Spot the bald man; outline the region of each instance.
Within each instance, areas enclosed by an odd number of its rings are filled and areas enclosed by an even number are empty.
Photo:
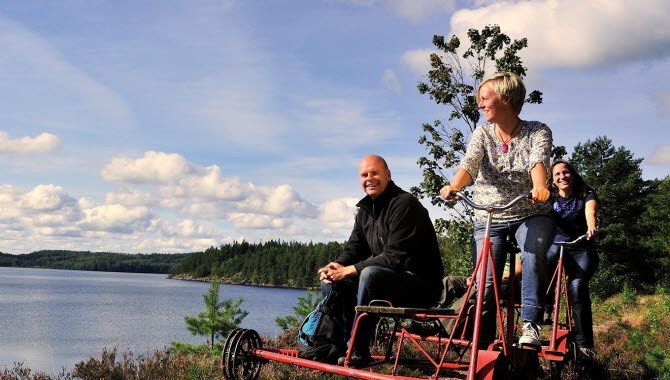
[[[427,210],[414,196],[398,187],[391,179],[391,172],[385,160],[378,155],[368,155],[361,160],[358,169],[360,184],[366,195],[357,205],[358,209],[353,230],[342,254],[333,262],[318,270],[324,293],[328,291],[330,286],[335,286],[339,289],[349,289],[356,297],[356,305],[367,305],[373,300],[389,300],[394,306],[413,307],[429,307],[437,302],[442,292],[443,267],[435,231]],[[377,319],[367,317],[360,326],[350,362],[350,366],[363,366],[371,361],[369,345]],[[340,358],[339,365],[343,364],[345,358]],[[353,319],[348,324],[349,333]]]

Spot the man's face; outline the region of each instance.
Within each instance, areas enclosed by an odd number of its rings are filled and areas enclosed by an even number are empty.
[[[382,160],[376,157],[366,157],[359,163],[359,179],[364,192],[373,198],[377,197],[384,192],[391,178],[391,173],[385,166]]]

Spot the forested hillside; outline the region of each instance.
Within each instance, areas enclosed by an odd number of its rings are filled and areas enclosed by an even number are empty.
[[[106,252],[72,251],[60,250],[43,250],[23,255],[15,255],[0,253],[0,266],[11,267],[27,267],[59,269],[122,272],[145,273],[170,273],[171,269],[183,260],[188,254],[129,254]]]
[[[172,276],[187,275],[196,278],[215,277],[227,282],[258,285],[305,287],[318,286],[317,269],[335,259],[343,251],[343,244],[335,242],[323,243],[308,243],[273,241],[263,243],[236,242],[216,248],[212,247],[201,253],[194,253],[185,258],[181,264],[172,272]]]
[[[211,247],[204,251],[186,254],[125,254],[121,253],[55,250],[46,250],[20,255],[0,253],[0,266],[120,272],[151,273],[169,273],[171,277],[195,279],[216,278],[229,283],[271,286],[310,287],[318,286],[317,269],[335,259],[343,251],[343,243],[332,242],[326,243],[311,243],[272,241],[264,243],[250,243],[242,241],[216,247]]]

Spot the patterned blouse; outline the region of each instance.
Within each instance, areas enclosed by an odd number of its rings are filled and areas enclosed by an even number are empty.
[[[489,123],[476,128],[472,134],[466,153],[461,162],[460,168],[464,169],[474,179],[473,200],[477,203],[491,205],[501,205],[507,203],[520,194],[527,193],[534,187],[530,174],[532,168],[538,163],[542,163],[548,169],[552,142],[552,132],[545,124],[535,121],[523,121],[523,125],[518,135],[508,142],[509,148],[506,153],[502,153],[502,144],[495,132],[495,124]],[[540,203],[532,204],[528,201],[521,202],[506,211],[494,213],[493,218],[496,223],[514,221],[535,215],[551,213],[551,207],[549,203]],[[476,211],[475,216],[476,221],[485,221],[487,216],[486,211]]]

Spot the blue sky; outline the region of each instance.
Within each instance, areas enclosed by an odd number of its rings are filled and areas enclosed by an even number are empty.
[[[423,123],[446,118],[448,111],[417,92],[416,85],[426,75],[433,34],[463,36],[466,30],[496,23],[513,38],[527,37],[529,45],[522,56],[528,69],[527,88],[544,91],[544,104],[524,107],[523,119],[543,121],[553,129],[555,143],[571,148],[579,142],[605,135],[643,159],[644,178],[662,178],[670,174],[670,28],[663,27],[670,16],[670,3],[663,0],[560,1],[350,0],[259,1],[35,1],[0,2],[0,202],[0,252],[23,253],[41,249],[63,249],[135,252],[189,252],[241,239],[252,241],[275,239],[307,241],[345,240],[352,225],[356,202],[363,194],[357,182],[356,165],[363,155],[374,152],[387,158],[395,181],[406,189],[421,181],[416,161],[425,152],[417,143]]]

